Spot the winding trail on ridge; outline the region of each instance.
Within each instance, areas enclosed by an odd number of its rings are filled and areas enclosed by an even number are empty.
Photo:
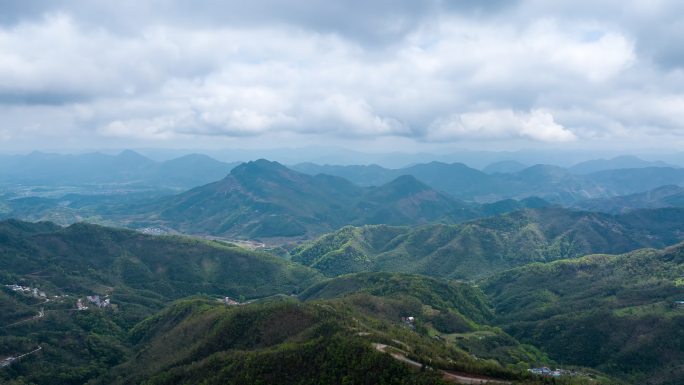
[[[452,382],[461,384],[472,385],[497,384],[503,385],[504,384],[511,384],[510,382],[480,377],[476,377],[458,373],[438,369],[443,375],[443,379]],[[372,343],[373,347],[377,350],[381,352],[390,354],[394,358],[411,366],[420,368],[424,365],[403,355],[404,354],[387,352],[388,345],[379,343]]]

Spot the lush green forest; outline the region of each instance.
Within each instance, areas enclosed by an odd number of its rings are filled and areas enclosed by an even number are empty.
[[[408,384],[439,383],[457,375],[481,376],[518,383],[641,383],[672,385],[682,380],[684,312],[676,303],[684,294],[684,246],[639,250],[625,254],[581,256],[595,251],[618,252],[648,245],[660,248],[681,238],[680,209],[640,210],[620,215],[581,212],[553,207],[516,212],[458,225],[429,225],[417,228],[385,226],[348,227],[291,249],[288,256],[250,250],[231,243],[176,236],[152,236],[128,230],[85,224],[62,227],[46,222],[31,223],[12,220],[0,222],[0,281],[4,285],[17,284],[31,292],[3,285],[0,298],[0,358],[30,354],[2,368],[0,379],[11,384],[204,383],[269,383],[280,377],[283,383],[302,384],[328,382]],[[562,365],[576,374],[547,380],[527,372],[531,367]],[[101,309],[85,297],[94,295],[110,301]],[[230,306],[218,300],[227,296],[243,304]],[[345,274],[349,266],[362,266],[357,274]]]
[[[661,251],[646,249],[620,255],[594,255],[572,260],[565,260],[544,264],[533,264],[500,273],[482,282],[482,287],[492,300],[498,324],[514,337],[543,349],[555,360],[598,368],[607,372],[620,375],[640,384],[678,384],[684,382],[684,309],[674,302],[684,299],[684,244]]]
[[[477,359],[460,348],[433,337],[421,329],[413,330],[395,319],[391,321],[376,313],[359,310],[370,305],[356,296],[337,300],[315,301],[302,303],[292,299],[271,300],[242,307],[225,307],[199,300],[180,302],[135,327],[131,332],[135,358],[116,367],[99,381],[103,383],[187,384],[196,383],[223,384],[260,383],[314,384],[329,383],[372,384],[442,384],[443,370],[478,374],[518,383],[534,383],[534,377],[519,368],[501,366],[497,361]],[[415,362],[431,364],[419,371],[384,352],[389,351]],[[384,297],[375,297],[374,305],[385,309],[400,305],[393,301],[386,303]],[[606,383],[611,380],[592,373],[592,377]]]
[[[229,244],[179,237],[155,237],[131,231],[83,224],[62,228],[49,223],[28,223],[11,220],[0,222],[0,282],[4,285],[14,284],[41,289],[47,296],[38,298],[3,287],[0,293],[0,358],[26,352],[41,345],[40,359],[28,358],[1,370],[0,377],[4,381],[24,379],[29,383],[81,384],[107,372],[108,368],[124,359],[128,351],[127,332],[139,321],[168,305],[173,300],[191,295],[201,294],[219,297],[228,296],[242,300],[279,294],[295,294],[321,278],[317,272],[264,253],[251,251]],[[84,298],[91,295],[107,296],[111,301],[111,307],[99,309]],[[90,307],[87,311],[78,311],[76,303],[79,298]],[[42,311],[44,316],[34,319]]]
[[[681,241],[684,237],[681,229],[684,224],[684,210],[676,208],[634,211],[628,214],[616,215],[576,211],[554,207],[530,210],[524,210],[456,225],[430,225],[419,227],[370,226],[345,228],[294,248],[291,252],[294,261],[316,268],[328,276],[365,271],[391,271],[415,273],[448,278],[473,279],[532,262],[541,262],[574,257],[592,253],[621,253],[643,247],[662,247]]]
[[[451,372],[469,376],[484,376],[521,383],[542,381],[525,370],[536,365],[556,365],[547,354],[533,346],[522,344],[498,327],[488,297],[478,288],[468,283],[404,274],[366,273],[325,280],[315,271],[267,254],[251,251],[230,244],[179,237],[145,235],[126,230],[79,224],[63,228],[51,223],[0,222],[1,277],[4,285],[16,284],[46,293],[38,296],[4,286],[0,292],[0,357],[11,357],[31,353],[1,369],[0,379],[9,384],[199,383],[272,383],[276,377],[283,383],[367,383],[412,384],[441,383]],[[610,384],[606,376],[585,368],[581,376],[565,382],[583,383],[594,377]],[[84,297],[97,294],[112,301],[102,309]],[[228,295],[244,304],[229,306],[218,300]],[[79,310],[77,301],[89,307]]]
[[[312,0],[208,1],[0,0],[0,385],[684,385],[684,0],[570,1],[512,0]]]

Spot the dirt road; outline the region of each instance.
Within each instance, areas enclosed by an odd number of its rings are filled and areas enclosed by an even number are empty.
[[[510,384],[510,382],[486,378],[471,376],[466,374],[456,373],[442,370],[438,370],[443,373],[443,378],[448,381],[461,384],[470,385],[497,384],[503,385],[504,384]],[[418,368],[422,368],[423,364],[410,359],[403,354],[391,352],[389,354],[394,358],[409,365]],[[387,353],[388,345],[377,343],[372,344],[379,352]]]

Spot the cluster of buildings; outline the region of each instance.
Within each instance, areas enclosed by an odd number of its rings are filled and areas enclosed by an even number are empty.
[[[82,298],[77,299],[76,310],[81,311],[86,310],[89,308],[86,303],[89,303],[93,305],[98,308],[106,308],[111,306],[110,298],[103,298],[98,295],[86,296],[87,302],[84,302]]]
[[[534,374],[549,377],[560,377],[562,374],[562,370],[558,369],[553,370],[547,367],[542,367],[538,368],[534,368],[528,369],[528,371]]]
[[[89,302],[99,308],[104,308],[109,307],[111,306],[110,299],[108,298],[102,298],[98,295],[91,295],[93,296],[88,296],[86,297],[88,301]]]
[[[226,296],[227,297],[221,298],[219,300],[220,302],[228,306],[232,306],[239,305],[241,304],[237,301],[231,298]]]
[[[12,285],[4,285],[13,291],[18,292],[20,292],[27,295],[31,295],[37,298],[46,298],[47,296],[45,292],[40,290],[37,288],[30,288],[32,287],[23,286],[15,284],[10,284]]]
[[[527,370],[533,374],[548,377],[572,376],[579,375],[580,373],[574,371],[561,369],[551,369],[547,367],[541,367],[537,368],[532,368]]]
[[[77,298],[76,309],[79,311],[83,311],[88,309],[88,307],[84,304],[82,299],[80,297],[78,300]]]
[[[146,227],[144,228],[138,229],[138,231],[144,234],[149,235],[157,235],[157,236],[169,234],[167,233],[169,232],[159,227]]]

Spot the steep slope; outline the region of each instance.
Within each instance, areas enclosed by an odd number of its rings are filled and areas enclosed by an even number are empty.
[[[618,253],[645,247],[662,247],[684,240],[684,209],[641,210],[618,216],[551,207],[540,209],[526,210],[456,225],[430,225],[414,228],[383,226],[348,227],[292,249],[292,260],[317,269],[327,276],[366,271],[387,271],[417,273],[440,277],[474,279],[499,271],[537,261],[549,261],[599,252]]]
[[[590,366],[621,376],[639,384],[678,384],[684,382],[684,310],[673,303],[684,298],[684,244],[660,251],[645,249],[621,255],[593,255],[577,259],[525,266],[498,274],[482,282],[482,288],[492,298],[499,323],[510,333],[523,341],[542,347],[552,358],[571,364]]]

